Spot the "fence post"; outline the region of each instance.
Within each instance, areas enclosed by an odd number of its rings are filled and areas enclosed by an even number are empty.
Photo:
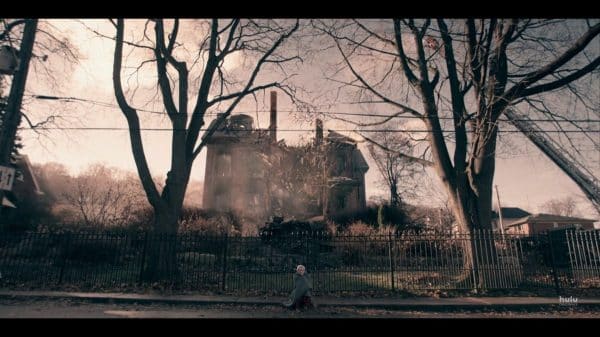
[[[144,278],[145,263],[147,250],[148,242],[148,238],[149,234],[148,231],[145,231],[144,238],[144,244],[142,253],[142,257],[139,275],[139,279],[138,282],[140,286],[142,285]]]
[[[395,286],[394,263],[393,249],[392,240],[392,235],[391,230],[388,234],[388,249],[389,263],[391,275],[391,279],[392,291],[395,291]]]
[[[65,252],[63,255],[63,259],[59,275],[58,284],[59,285],[61,284],[63,279],[64,271],[66,267],[69,250],[70,246],[71,238],[71,234],[72,233],[68,232],[65,234],[66,238],[66,245]]]
[[[304,263],[306,267],[308,267],[310,263],[309,262],[310,253],[309,242],[309,237],[310,233],[311,232],[307,231],[305,233],[305,259]]]
[[[549,243],[550,255],[551,261],[551,265],[553,277],[557,294],[558,295],[560,296],[561,292],[559,291],[561,290],[557,272],[556,268],[554,250],[553,243],[553,239],[550,231],[547,232],[547,236]]]
[[[223,255],[222,262],[222,278],[221,291],[225,291],[226,287],[226,283],[227,263],[227,252],[228,238],[228,234],[224,233]]]
[[[472,230],[474,231],[469,232],[468,237],[469,243],[471,250],[471,254],[470,254],[473,282],[474,291],[477,293],[480,289],[479,284],[480,279],[479,260],[479,253],[477,249],[477,243],[478,233],[477,229]]]

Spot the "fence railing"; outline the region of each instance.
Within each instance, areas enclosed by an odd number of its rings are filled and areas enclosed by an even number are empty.
[[[600,231],[565,231],[536,236],[501,235],[482,231],[472,234],[415,234],[403,233],[369,236],[333,236],[322,233],[294,233],[284,236],[265,233],[257,237],[243,237],[189,233],[174,235],[134,232],[0,233],[0,284],[5,286],[26,285],[39,286],[76,285],[83,288],[137,286],[159,281],[185,289],[208,289],[234,291],[286,292],[292,289],[292,274],[297,264],[304,264],[312,277],[315,292],[322,293],[342,291],[373,291],[457,289],[537,289],[594,288],[600,286]],[[156,261],[168,261],[165,269]]]

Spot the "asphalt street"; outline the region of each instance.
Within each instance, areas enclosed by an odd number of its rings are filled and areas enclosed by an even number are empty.
[[[344,307],[326,307],[303,311],[291,311],[279,306],[269,305],[268,306],[228,304],[199,305],[181,304],[157,304],[93,303],[75,300],[19,299],[0,299],[0,318],[139,318],[192,319],[207,318],[212,319],[245,318],[265,318],[288,319],[317,318],[329,319],[334,318],[508,318],[600,318],[600,312],[576,306],[568,306],[543,310],[465,310],[439,311],[397,310]]]

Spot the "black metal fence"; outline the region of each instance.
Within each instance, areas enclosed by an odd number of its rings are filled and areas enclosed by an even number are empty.
[[[315,292],[420,290],[457,289],[537,289],[600,288],[600,231],[560,231],[538,236],[499,235],[483,231],[471,235],[461,234],[418,235],[405,233],[374,236],[332,236],[321,233],[296,233],[286,236],[263,235],[258,237],[213,236],[194,233],[168,235],[134,232],[0,233],[0,284],[5,287],[29,285],[37,287],[76,286],[83,288],[117,288],[148,285],[147,276],[157,244],[169,246],[175,266],[168,275],[161,275],[164,282],[181,289],[202,289],[280,293],[291,291],[292,275],[297,264],[304,264],[312,277]]]

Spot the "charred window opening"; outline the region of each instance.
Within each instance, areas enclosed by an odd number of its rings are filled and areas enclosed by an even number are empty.
[[[228,178],[231,177],[231,155],[228,153],[220,153],[217,160],[218,160],[219,166],[218,172],[220,177],[224,178]]]
[[[339,210],[344,210],[346,207],[346,196],[342,194],[338,194],[336,197],[336,208]]]

